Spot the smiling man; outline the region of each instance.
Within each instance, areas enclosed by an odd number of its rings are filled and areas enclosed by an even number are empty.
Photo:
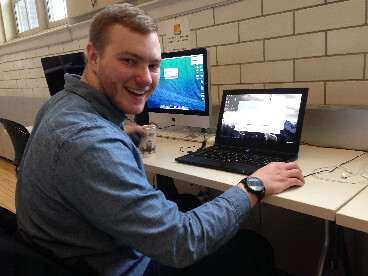
[[[143,109],[146,101],[156,88],[160,77],[161,52],[156,23],[141,10],[130,4],[116,4],[108,7],[96,15],[92,21],[86,54],[87,65],[82,76],[65,75],[65,88],[50,98],[39,111],[25,151],[19,173],[16,191],[16,205],[19,238],[36,249],[55,257],[77,275],[272,275],[274,271],[273,252],[268,242],[259,235],[250,231],[239,231],[243,222],[250,213],[253,206],[265,195],[281,192],[291,186],[305,184],[300,169],[295,163],[273,163],[254,173],[252,181],[239,183],[213,200],[187,212],[181,212],[177,204],[166,199],[163,193],[154,189],[147,180],[140,153],[128,135],[135,131],[143,131],[137,126],[129,130],[123,125],[127,114],[139,114]],[[259,192],[246,187],[247,183],[258,183]]]

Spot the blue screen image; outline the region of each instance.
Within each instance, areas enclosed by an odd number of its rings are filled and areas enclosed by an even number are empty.
[[[205,99],[204,88],[205,74],[203,66],[203,55],[194,55],[190,56],[186,56],[163,59],[161,66],[161,72],[159,84],[156,90],[148,100],[148,108],[166,109],[187,110],[205,111]]]

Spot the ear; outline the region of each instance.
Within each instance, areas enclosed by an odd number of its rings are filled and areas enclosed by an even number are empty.
[[[93,44],[90,41],[87,45],[87,53],[88,65],[90,69],[94,73],[96,74],[98,62],[99,60],[97,51]]]

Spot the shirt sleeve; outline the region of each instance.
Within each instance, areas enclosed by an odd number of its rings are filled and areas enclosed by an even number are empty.
[[[248,196],[243,190],[236,186],[231,188],[213,200],[185,213],[179,211],[176,204],[166,199],[162,191],[155,191],[147,180],[139,153],[126,134],[117,130],[99,126],[90,126],[80,130],[65,141],[59,151],[55,175],[58,180],[58,192],[63,195],[83,219],[118,242],[142,253],[166,265],[177,267],[183,267],[193,263],[218,248],[235,235],[246,216],[250,213],[251,208]]]

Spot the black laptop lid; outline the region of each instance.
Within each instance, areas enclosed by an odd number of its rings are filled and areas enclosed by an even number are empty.
[[[275,89],[250,89],[224,90],[221,105],[216,135],[215,144],[231,146],[239,146],[244,148],[282,152],[290,154],[297,154],[299,149],[301,134],[308,92],[308,88],[279,88]]]

